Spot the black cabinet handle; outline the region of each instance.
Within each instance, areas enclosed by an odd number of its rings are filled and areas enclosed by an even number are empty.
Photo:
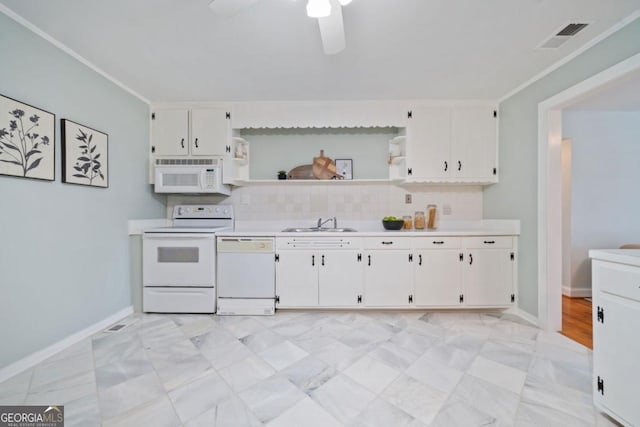
[[[312,255],[312,266],[316,265],[315,264],[315,255]]]
[[[447,171],[448,169],[448,162],[446,161],[444,161],[444,171]]]
[[[458,161],[458,171],[461,171],[462,165],[461,161]]]
[[[469,255],[470,260],[469,265],[472,265],[473,263],[473,258],[471,252]]]
[[[199,148],[198,143],[198,138],[196,138],[194,142],[195,144],[195,148]]]
[[[371,255],[368,255],[368,266],[372,265],[371,264]]]
[[[321,257],[321,265],[323,266],[325,265],[324,261],[325,257],[323,254]]]
[[[485,244],[494,244],[497,243],[493,240],[491,240],[489,241],[485,240],[484,243]]]
[[[181,148],[185,148],[184,145],[184,138],[182,138],[181,141]]]
[[[392,245],[393,243],[393,241],[382,241],[381,243],[384,245]]]
[[[433,244],[438,245],[444,244],[444,241],[432,241]]]
[[[422,263],[422,255],[420,254],[417,256],[419,257],[419,261],[418,265],[420,265],[421,267]]]

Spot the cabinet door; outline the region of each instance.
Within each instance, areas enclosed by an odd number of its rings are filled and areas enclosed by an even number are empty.
[[[451,154],[452,166],[452,176],[482,181],[493,180],[494,170],[497,166],[497,120],[494,116],[492,107],[484,106],[474,106],[470,107],[457,107],[453,109]]]
[[[278,307],[313,307],[318,305],[318,254],[312,251],[297,250],[293,251],[282,251],[278,253],[278,262],[276,262],[276,294],[279,298]]]
[[[635,387],[640,381],[640,369],[638,365],[638,356],[640,352],[640,342],[637,337],[640,329],[640,302],[623,298],[600,291],[596,295],[593,308],[594,316],[594,388],[593,392],[596,402],[605,407],[619,417],[623,424],[640,426],[640,407]],[[598,392],[597,384],[598,377],[603,381],[604,393]],[[597,309],[603,309],[603,322],[598,322],[597,316]]]
[[[364,302],[366,306],[409,306],[409,298],[413,291],[413,264],[409,261],[410,250],[381,250],[367,252],[363,258],[365,266]]]
[[[414,304],[424,306],[459,306],[462,292],[462,269],[461,252],[458,248],[454,250],[427,250],[418,252],[414,255],[415,275],[415,281]]]
[[[513,291],[513,262],[511,258],[511,251],[507,249],[477,249],[464,251],[463,272],[463,292],[465,306],[507,306],[511,304],[511,295]]]
[[[319,304],[322,306],[357,306],[359,303],[359,298],[362,294],[362,283],[363,279],[362,262],[362,257],[358,257],[359,251],[342,251],[326,251],[320,254],[319,279]]]
[[[425,179],[441,178],[449,176],[452,169],[450,158],[451,128],[451,112],[449,108],[422,107],[412,109],[412,117],[408,120],[407,131],[407,165],[411,172],[407,177],[407,181]]]
[[[224,155],[229,154],[230,148],[230,121],[227,117],[228,110],[224,108],[210,108],[206,109],[193,109],[191,112],[191,153],[194,155]]]
[[[185,109],[171,109],[169,110],[160,110],[153,113],[152,120],[152,145],[155,149],[154,154],[159,156],[172,155],[188,155],[189,136],[188,132],[189,124],[189,112]]]

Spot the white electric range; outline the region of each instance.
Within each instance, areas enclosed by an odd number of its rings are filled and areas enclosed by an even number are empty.
[[[180,313],[216,313],[216,232],[232,230],[234,226],[233,207],[229,205],[180,205],[174,207],[172,218],[172,226],[145,230],[143,234],[143,312]]]

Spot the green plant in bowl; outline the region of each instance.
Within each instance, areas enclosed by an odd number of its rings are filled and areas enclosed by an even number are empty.
[[[383,227],[387,230],[399,230],[403,228],[404,222],[402,218],[400,218],[393,216],[385,216],[382,220]]]

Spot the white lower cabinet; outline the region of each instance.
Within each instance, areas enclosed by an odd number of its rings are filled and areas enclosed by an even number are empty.
[[[463,290],[463,301],[465,306],[507,306],[515,301],[514,286],[515,263],[516,259],[513,238],[508,236],[484,236],[482,237],[471,237],[463,239],[463,272],[462,276]]]
[[[407,306],[412,302],[413,282],[413,270],[410,262],[411,254],[410,250],[374,250],[366,253],[364,296],[364,302],[367,307]]]
[[[376,307],[385,308],[436,307],[508,307],[514,303],[517,274],[517,237],[511,236],[450,237],[384,237],[344,238],[276,238],[276,303],[278,308],[333,307]]]
[[[420,247],[414,257],[415,271],[414,290],[414,303],[418,306],[459,306],[462,302],[462,262],[461,238],[453,237],[449,238],[438,238],[420,239],[416,246]]]
[[[356,306],[362,302],[362,252],[349,250],[345,251],[332,251],[328,250],[320,253],[319,278],[318,276],[319,288],[319,305],[324,306]]]
[[[412,303],[413,283],[413,270],[411,246],[412,239],[404,237],[372,237],[363,239],[365,264],[364,269],[364,304],[368,307],[401,307],[408,306]]]
[[[362,257],[359,238],[277,238],[276,243],[277,252],[276,259],[276,304],[278,308],[315,307],[357,307],[362,301]]]
[[[277,307],[318,307],[318,271],[316,264],[317,252],[305,250],[290,250],[288,251],[279,251],[276,260],[276,301]]]
[[[593,331],[594,335],[593,352],[593,395],[596,406],[626,426],[640,426],[640,407],[635,389],[640,381],[640,369],[637,364],[640,357],[640,342],[637,337],[640,326],[640,251],[638,251],[636,265],[627,265],[628,260],[617,262],[600,260],[592,254],[593,262]]]

